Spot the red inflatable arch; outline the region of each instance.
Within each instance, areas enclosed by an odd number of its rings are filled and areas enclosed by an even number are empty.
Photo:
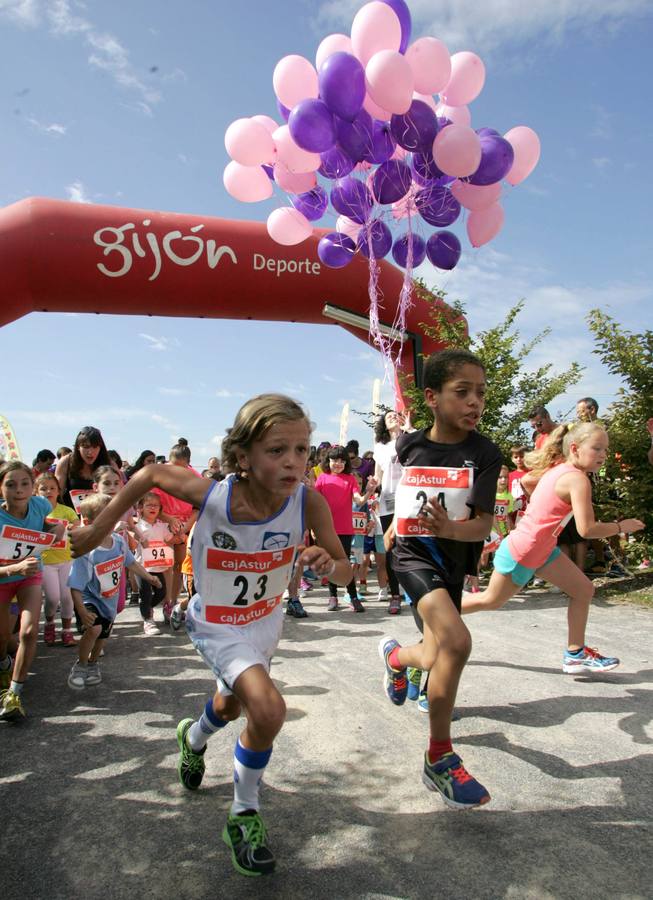
[[[32,197],[0,210],[0,257],[2,264],[0,326],[31,312],[72,312],[267,320],[340,325],[367,343],[368,261],[357,258],[343,271],[330,269],[320,264],[316,249],[320,234],[295,247],[284,247],[272,241],[264,224],[192,215],[83,204]],[[416,300],[407,317],[407,332],[400,363],[405,371],[419,375],[421,353],[430,353],[444,345],[420,335],[419,323],[426,318],[425,303]],[[382,322],[391,323],[401,288],[403,273],[381,260],[379,286],[383,299]]]

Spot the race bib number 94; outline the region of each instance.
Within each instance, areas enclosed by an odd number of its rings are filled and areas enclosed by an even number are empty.
[[[291,576],[296,547],[292,546],[277,550],[252,552],[232,551],[207,547],[205,553],[205,568],[201,582],[205,618],[209,623],[241,626],[269,615],[279,603]]]
[[[468,503],[472,491],[474,472],[472,468],[423,467],[410,466],[405,468],[395,496],[396,502],[396,533],[398,537],[413,537],[426,536],[431,533],[419,523],[418,517],[430,499],[436,499],[446,511],[449,519],[455,521],[463,521],[469,518],[470,510]]]
[[[142,564],[147,570],[160,571],[164,570],[173,566],[173,550],[164,542],[150,541],[147,547],[142,547]]]
[[[43,551],[54,544],[55,536],[51,533],[35,531],[6,524],[0,530],[0,565],[4,566],[19,562],[30,556],[39,557]]]

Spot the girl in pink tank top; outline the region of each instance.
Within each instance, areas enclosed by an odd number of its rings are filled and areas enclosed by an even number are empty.
[[[480,593],[463,595],[462,614],[500,608],[536,575],[556,586],[569,596],[568,641],[563,657],[563,672],[570,674],[611,670],[619,665],[619,658],[603,656],[585,644],[585,631],[594,587],[590,580],[556,545],[557,536],[573,514],[579,534],[586,539],[604,538],[641,530],[645,525],[635,518],[605,523],[595,521],[591,497],[590,473],[599,471],[604,465],[608,448],[608,436],[603,427],[592,422],[556,428],[541,449],[528,455],[526,464],[532,469],[527,478],[532,483],[537,482],[525,515],[501,545],[495,556],[494,569],[487,589]]]

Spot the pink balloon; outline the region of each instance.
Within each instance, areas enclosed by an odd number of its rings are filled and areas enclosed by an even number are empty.
[[[318,97],[318,78],[316,70],[306,58],[293,54],[282,58],[277,64],[273,73],[273,86],[276,95],[283,105],[291,109],[303,99]]]
[[[311,224],[304,215],[293,207],[283,207],[273,211],[269,216],[267,222],[267,229],[271,238],[278,243],[287,246],[299,244],[308,238],[312,233],[313,229]]]
[[[402,161],[408,156],[409,151],[397,144],[393,153],[390,159]]]
[[[505,179],[512,185],[516,185],[523,181],[533,171],[539,160],[541,148],[539,137],[536,132],[527,126],[517,126],[509,131],[503,136],[512,145],[515,155],[513,165]]]
[[[398,51],[401,43],[401,25],[398,17],[389,4],[374,0],[360,9],[353,20],[351,31],[351,37],[353,52],[364,67],[376,53],[383,50]]]
[[[241,118],[230,124],[225,134],[225,146],[230,157],[245,166],[253,166],[268,162],[275,156],[275,146],[270,132],[260,123],[248,118]]]
[[[259,114],[252,117],[253,121],[257,122],[262,125],[267,129],[270,134],[273,134],[276,129],[280,127],[278,123],[273,119],[269,116],[263,114]]]
[[[282,163],[276,163],[273,170],[274,178],[277,185],[283,190],[289,193],[297,194],[309,191],[317,185],[317,178],[314,172],[298,174],[290,172]]]
[[[394,114],[403,114],[407,112],[411,105],[414,86],[413,73],[404,55],[390,50],[382,50],[374,55],[369,61],[365,69],[367,91],[373,101],[381,107]]]
[[[236,199],[242,202],[256,202],[270,198],[273,193],[272,184],[265,171],[259,166],[244,166],[237,162],[231,161],[226,166],[223,176],[223,183],[228,193]]]
[[[461,205],[467,209],[473,211],[483,210],[489,207],[499,199],[502,190],[500,182],[486,186],[474,185],[459,181],[454,181],[450,187],[451,192]]]
[[[422,37],[409,46],[405,54],[413,72],[415,84],[415,90],[424,94],[431,94],[439,92],[448,84],[451,74],[451,59],[447,48],[443,42],[433,37]]]
[[[454,54],[451,58],[451,76],[449,81],[440,93],[445,103],[452,106],[460,106],[470,103],[481,93],[485,80],[485,67],[480,57],[469,51],[464,51]]]
[[[480,139],[473,129],[467,126],[452,124],[441,130],[436,137],[433,143],[433,154],[436,164],[441,171],[450,176],[463,177],[471,175],[478,169],[481,159],[481,148]]]
[[[329,56],[336,52],[345,52],[353,55],[353,50],[351,38],[346,35],[340,33],[337,33],[326,36],[321,42],[316,53],[316,68],[318,72],[323,64]]]
[[[336,224],[336,230],[340,233],[342,233],[348,236],[355,242],[356,242],[359,233],[363,226],[354,222],[346,216],[342,215],[338,217]]]
[[[383,109],[374,102],[370,96],[367,93],[363,105],[364,109],[374,118],[383,121],[390,121],[393,114]]]
[[[417,91],[413,92],[413,99],[417,99],[425,103],[439,116],[438,106],[434,98],[431,94],[423,94]]]
[[[470,212],[467,221],[467,232],[472,246],[479,247],[491,241],[499,232],[504,224],[505,214],[503,209],[498,202],[485,209]]]
[[[400,220],[407,217],[410,213],[410,217],[418,217],[418,211],[414,201],[414,193],[419,190],[419,186],[413,186],[408,194],[400,200],[393,203],[391,207],[394,220]]]
[[[299,147],[292,138],[288,125],[283,125],[276,130],[272,136],[277,150],[278,159],[291,173],[300,173],[315,172],[321,164],[320,155],[306,151]]]
[[[450,106],[441,102],[437,108],[437,116],[448,118],[453,124],[471,126],[471,114],[467,106]]]

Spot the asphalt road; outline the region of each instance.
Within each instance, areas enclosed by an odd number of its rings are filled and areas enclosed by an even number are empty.
[[[479,811],[451,811],[421,785],[421,764],[428,734],[427,718],[410,702],[397,709],[384,697],[377,641],[388,632],[407,644],[417,635],[409,610],[390,618],[384,605],[370,600],[366,614],[328,613],[323,589],[306,598],[310,619],[285,621],[284,635],[271,671],[289,706],[286,724],[276,743],[263,790],[263,811],[278,861],[274,876],[249,880],[234,872],[220,834],[232,794],[232,751],[238,728],[232,724],[209,743],[206,776],[199,792],[189,793],[177,782],[175,728],[180,717],[198,715],[213,686],[210,675],[183,632],[144,637],[135,608],[121,614],[103,660],[103,684],[79,694],[65,685],[75,651],[41,644],[24,697],[29,717],[23,724],[0,726],[1,896],[4,900],[39,898],[330,898],[538,898],[651,898],[651,812],[653,796],[652,612],[598,600],[591,614],[588,643],[623,660],[622,668],[599,677],[569,677],[560,671],[566,629],[564,597],[534,591],[515,599],[499,612],[469,617],[475,646],[460,689],[454,745],[470,770],[489,788],[493,802]]]

